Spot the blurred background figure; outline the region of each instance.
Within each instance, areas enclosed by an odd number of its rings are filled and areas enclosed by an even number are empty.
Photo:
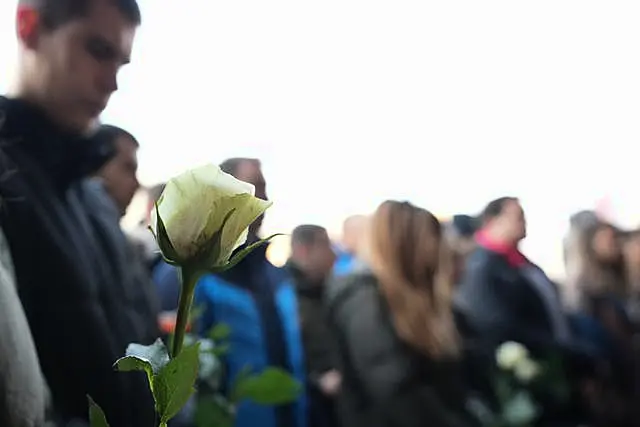
[[[98,237],[109,252],[105,262],[109,263],[112,274],[117,275],[112,287],[120,290],[119,305],[131,319],[131,323],[137,331],[137,337],[129,342],[152,343],[159,335],[158,322],[159,306],[157,295],[144,261],[128,236],[121,228],[120,221],[139,187],[137,176],[137,151],[140,145],[133,135],[121,128],[111,125],[101,125],[94,137],[100,144],[114,146],[114,155],[96,174],[93,178],[86,181],[87,193],[92,196],[85,199],[92,207],[92,218],[99,232]]]
[[[565,276],[562,290],[565,303],[570,309],[576,309],[579,304],[579,285],[580,277],[584,268],[584,264],[585,260],[582,254],[583,250],[579,249],[585,246],[586,231],[597,225],[600,221],[596,212],[591,210],[584,210],[572,215],[569,220],[569,229],[563,241],[563,250],[565,270]]]
[[[362,238],[366,228],[367,220],[367,216],[363,215],[354,215],[347,218],[344,222],[342,236],[334,269],[335,275],[342,275],[348,273],[354,266],[358,258],[362,243]]]
[[[156,266],[162,258],[158,248],[157,244],[153,235],[149,229],[151,222],[151,217],[155,204],[159,199],[164,190],[165,184],[161,183],[142,190],[142,196],[144,200],[144,208],[142,217],[138,222],[136,226],[128,230],[128,234],[140,256],[144,261],[149,271],[153,271]]]
[[[453,216],[451,220],[444,225],[448,244],[453,255],[454,259],[455,280],[456,284],[461,279],[464,271],[464,266],[468,255],[472,252],[476,245],[475,238],[475,233],[478,227],[478,219],[469,215],[462,214],[458,214]]]
[[[387,201],[378,208],[371,220],[370,235],[367,239],[366,263],[345,276],[336,278],[336,284],[331,287],[328,302],[332,325],[338,340],[340,369],[343,375],[343,389],[340,395],[340,411],[343,426],[362,427],[373,425],[405,427],[430,425],[443,427],[472,425],[464,407],[466,392],[461,373],[458,342],[451,309],[451,296],[453,287],[452,266],[444,239],[444,233],[437,219],[429,212],[405,202]]]
[[[99,170],[98,174],[107,192],[110,196],[121,217],[125,214],[129,205],[140,186],[137,177],[138,163],[137,156],[137,152],[139,148],[139,143],[133,135],[121,128],[115,126],[103,124],[100,127],[95,137],[103,139],[113,145],[115,149],[115,154],[108,163]]]
[[[274,266],[266,257],[267,245],[262,245],[247,256],[232,269],[219,274],[208,274],[201,278],[196,289],[195,304],[204,310],[199,322],[199,331],[204,337],[216,324],[225,324],[231,328],[229,352],[224,356],[225,370],[224,387],[231,387],[238,374],[248,367],[257,373],[270,366],[281,368],[288,372],[304,386],[306,379],[303,344],[300,331],[299,314],[296,293],[285,270]],[[265,427],[307,427],[307,393],[302,393],[298,399],[292,403],[273,407],[259,405],[250,401],[241,402],[238,407],[235,422],[235,427],[254,427],[257,423]],[[231,158],[219,165],[223,171],[254,186],[256,197],[267,200],[266,182],[259,159],[250,158]],[[330,250],[320,251],[316,260],[319,264],[308,262],[302,264],[316,275],[321,273],[322,265],[330,261]],[[249,237],[244,247],[258,240],[263,218],[259,217],[249,228]]]
[[[626,277],[628,287],[629,297],[628,305],[630,314],[635,324],[640,326],[640,230],[633,230],[627,234],[624,241],[623,252],[625,265]]]
[[[329,328],[324,299],[326,282],[330,275],[336,258],[326,229],[316,225],[300,225],[294,229],[291,235],[291,256],[286,266],[295,286],[298,299],[298,306],[308,383],[309,397],[309,427],[333,427],[338,425],[334,410],[334,399],[339,390],[341,375],[336,369],[334,358],[335,353],[333,336]]]

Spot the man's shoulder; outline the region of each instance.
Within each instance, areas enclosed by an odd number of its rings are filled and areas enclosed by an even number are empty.
[[[87,178],[78,182],[77,190],[82,196],[83,200],[86,202],[86,207],[92,210],[105,211],[111,215],[115,215],[119,220],[119,217],[115,203],[107,191],[102,181],[97,178]]]
[[[503,256],[493,251],[481,246],[477,246],[467,257],[465,264],[466,270],[480,270],[487,269],[506,262]]]

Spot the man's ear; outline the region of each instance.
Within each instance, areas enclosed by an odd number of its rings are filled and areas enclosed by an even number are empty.
[[[41,21],[39,12],[32,6],[19,5],[17,10],[16,17],[16,30],[17,36],[21,44],[30,49],[36,48],[38,43],[39,35],[41,31]]]

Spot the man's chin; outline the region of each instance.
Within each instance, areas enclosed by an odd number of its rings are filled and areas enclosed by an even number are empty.
[[[91,136],[95,134],[99,129],[101,124],[99,117],[96,117],[89,119],[82,128],[86,129],[85,130],[84,135],[87,136]]]

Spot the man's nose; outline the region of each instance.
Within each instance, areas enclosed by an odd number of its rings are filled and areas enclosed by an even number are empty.
[[[110,95],[118,90],[118,80],[117,82],[118,69],[110,66],[104,70],[101,83],[101,89],[107,96]]]

